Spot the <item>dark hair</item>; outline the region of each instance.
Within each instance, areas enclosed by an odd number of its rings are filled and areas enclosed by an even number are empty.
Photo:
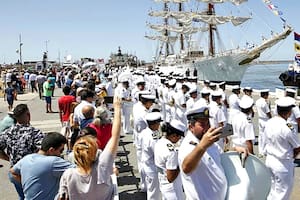
[[[85,89],[87,90],[83,90],[80,92],[81,100],[85,100],[90,97],[94,97],[95,96],[95,92],[91,91],[93,90]]]
[[[97,137],[97,133],[95,129],[91,127],[85,127],[82,129],[81,130],[77,138],[78,139],[81,137],[88,135],[90,135],[96,137]]]
[[[20,117],[28,111],[29,111],[29,109],[27,105],[28,104],[18,104],[13,110],[13,115],[15,118],[19,118]]]
[[[70,86],[66,86],[63,88],[63,92],[65,95],[69,95],[71,91],[71,90]]]
[[[250,112],[251,110],[252,112],[252,105],[251,107],[246,109],[242,108],[240,108],[241,110],[241,112],[246,113],[246,114]]]
[[[223,97],[221,96],[212,96],[212,101],[215,101]]]
[[[264,97],[269,95],[269,92],[261,92],[261,95],[259,96]]]
[[[285,115],[292,110],[293,107],[292,106],[286,107],[282,107],[277,105],[277,111],[279,115]]]
[[[61,134],[57,132],[51,132],[47,133],[42,141],[41,146],[41,150],[46,151],[48,151],[52,146],[55,149],[59,148],[62,144],[66,144],[67,143],[67,139]]]

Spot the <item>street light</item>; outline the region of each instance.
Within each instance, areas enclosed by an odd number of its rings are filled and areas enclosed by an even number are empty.
[[[48,52],[48,44],[50,41],[51,40],[47,40],[45,41],[46,49],[47,54]]]
[[[21,34],[19,34],[19,49],[16,50],[16,53],[19,54],[19,63],[21,66],[21,70],[22,68],[22,46],[23,44],[21,38]]]

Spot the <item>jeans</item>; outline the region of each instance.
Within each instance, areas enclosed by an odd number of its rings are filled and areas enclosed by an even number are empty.
[[[25,199],[22,186],[21,183],[20,183],[14,179],[11,173],[9,172],[8,171],[8,176],[11,183],[14,185],[17,192],[19,196],[19,200],[23,200]]]

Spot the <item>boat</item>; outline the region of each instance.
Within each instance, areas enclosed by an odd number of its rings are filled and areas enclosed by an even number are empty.
[[[255,45],[250,45],[250,47],[244,48],[237,47],[233,49],[216,50],[223,45],[216,45],[216,39],[221,39],[218,26],[227,23],[231,23],[235,26],[240,26],[253,17],[249,16],[222,16],[217,14],[217,7],[220,8],[226,3],[230,3],[235,7],[247,2],[247,0],[196,0],[200,4],[204,5],[205,11],[184,11],[184,6],[189,0],[153,0],[157,3],[163,3],[163,10],[153,11],[148,12],[150,17],[158,17],[163,18],[163,24],[156,24],[146,23],[151,28],[159,33],[155,35],[145,35],[146,38],[159,41],[159,46],[154,61],[154,65],[158,67],[162,72],[167,73],[173,71],[179,72],[183,74],[185,70],[189,69],[189,71],[197,70],[197,75],[199,80],[208,80],[216,82],[224,81],[228,84],[240,84],[243,76],[253,60],[259,58],[262,52],[283,40],[291,33],[293,29],[285,23],[283,29],[280,33],[272,34],[269,39],[264,38],[261,44]],[[197,50],[193,36],[198,33],[208,33],[208,45],[207,49],[208,53],[204,54],[204,50]],[[180,46],[179,53],[174,51],[174,45]],[[177,5],[177,10],[171,10],[171,6],[173,9]],[[199,23],[202,26],[194,26]]]
[[[118,49],[117,53],[111,53],[110,57],[108,61],[108,66],[113,68],[118,67],[127,67],[125,66],[133,67],[137,67],[139,64],[139,59],[138,61],[137,56],[130,54],[126,53],[122,53],[121,47],[118,47]]]

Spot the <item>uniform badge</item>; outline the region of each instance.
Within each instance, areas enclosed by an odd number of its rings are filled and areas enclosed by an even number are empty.
[[[192,141],[190,141],[189,144],[196,146],[198,144],[196,142]]]
[[[248,123],[252,123],[252,119],[249,115],[247,118]]]
[[[291,123],[287,123],[288,128],[293,131],[294,129],[293,125]]]
[[[169,143],[168,142],[167,146],[169,150],[170,151],[174,151],[175,149],[174,150],[174,145],[173,145]]]

